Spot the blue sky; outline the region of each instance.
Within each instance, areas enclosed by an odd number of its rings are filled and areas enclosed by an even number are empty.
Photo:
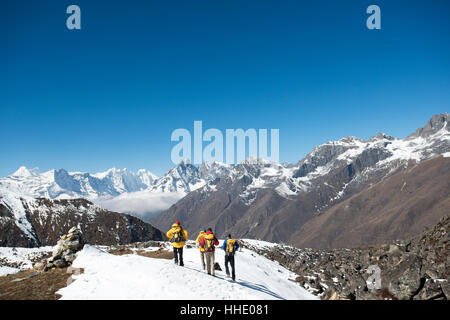
[[[0,176],[8,175],[22,165],[41,169],[62,168],[73,171],[103,171],[111,167],[135,169],[147,168],[160,176],[171,167],[170,151],[175,144],[169,138],[175,128],[193,129],[193,120],[202,120],[204,129],[251,128],[278,128],[280,132],[280,161],[296,162],[319,144],[351,135],[366,138],[381,132],[402,138],[424,124],[433,114],[448,112],[450,107],[450,2],[446,0],[426,1],[287,1],[281,0],[129,1],[21,1],[3,0],[0,5],[0,139],[2,154],[0,158]],[[72,31],[66,28],[66,8],[71,4],[80,5],[82,30]],[[367,30],[365,9],[373,3],[381,7],[381,30]]]

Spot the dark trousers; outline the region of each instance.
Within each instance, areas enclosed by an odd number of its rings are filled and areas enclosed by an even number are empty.
[[[228,262],[230,264],[231,268],[232,279],[235,280],[235,264],[234,255],[225,255],[225,264],[226,274],[229,275],[231,275],[230,274],[228,266]]]
[[[183,263],[183,248],[177,248],[173,247],[173,249],[175,262],[177,265],[179,261],[179,265],[181,266],[185,265]]]

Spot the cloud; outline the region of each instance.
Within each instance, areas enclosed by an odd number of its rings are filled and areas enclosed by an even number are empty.
[[[93,200],[95,203],[104,208],[113,211],[131,214],[145,221],[147,221],[161,212],[167,209],[172,205],[185,196],[185,193],[179,193],[175,192],[169,193],[158,193],[146,191],[137,191],[139,192],[125,193],[113,198]]]

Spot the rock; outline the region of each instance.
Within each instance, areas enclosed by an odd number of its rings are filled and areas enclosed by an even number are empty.
[[[448,300],[450,300],[450,285],[447,279],[444,279],[446,280],[440,282],[440,286],[443,292],[443,293],[447,299]]]
[[[444,294],[442,291],[441,287],[437,282],[437,281],[430,279],[426,279],[424,284],[423,287],[418,294],[413,297],[414,300],[429,300],[438,298],[444,296]]]
[[[402,251],[398,245],[392,244],[389,247],[389,254],[401,254],[402,252]]]
[[[425,272],[425,276],[426,274],[429,278],[434,279],[438,279],[439,277],[438,273],[435,270],[431,269],[428,268]]]
[[[77,239],[80,237],[76,234],[69,234],[66,238],[67,241],[72,241]]]
[[[80,249],[80,242],[77,240],[73,241],[71,241],[68,245],[68,246],[70,250],[79,251]]]
[[[409,299],[418,291],[421,286],[423,280],[421,280],[421,271],[422,265],[421,258],[416,255],[411,254],[403,259],[400,263],[381,275],[382,286],[388,289],[393,295],[402,300]]]
[[[75,254],[70,254],[63,256],[63,260],[67,262],[69,264],[73,264],[71,263],[75,260],[76,256]]]
[[[45,266],[45,263],[43,262],[36,262],[33,266],[34,269],[37,270],[43,270]]]
[[[70,234],[71,233],[76,233],[74,232],[78,231],[77,227],[71,227],[73,228],[69,229],[68,233]]]
[[[54,266],[58,268],[63,268],[67,266],[66,262],[61,259],[57,260],[56,259],[53,263]]]
[[[326,298],[329,300],[339,300],[339,296],[337,292],[333,290],[330,292],[330,296]]]

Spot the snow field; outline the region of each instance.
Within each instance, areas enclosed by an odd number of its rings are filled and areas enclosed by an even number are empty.
[[[209,276],[201,267],[199,251],[195,248],[185,248],[183,253],[184,259],[184,268],[174,264],[173,260],[149,258],[131,254],[119,256],[112,255],[93,246],[86,245],[73,263],[74,268],[84,268],[84,274],[73,276],[75,280],[68,286],[57,291],[62,295],[62,299],[127,299],[178,300],[182,299],[195,300],[267,300],[290,299],[318,299],[290,279],[294,279],[295,275],[275,262],[258,255],[252,251],[243,249],[236,254],[236,282],[226,277],[224,263],[224,252],[218,247],[216,253],[216,260],[220,265],[223,271],[216,271],[216,277]]]

